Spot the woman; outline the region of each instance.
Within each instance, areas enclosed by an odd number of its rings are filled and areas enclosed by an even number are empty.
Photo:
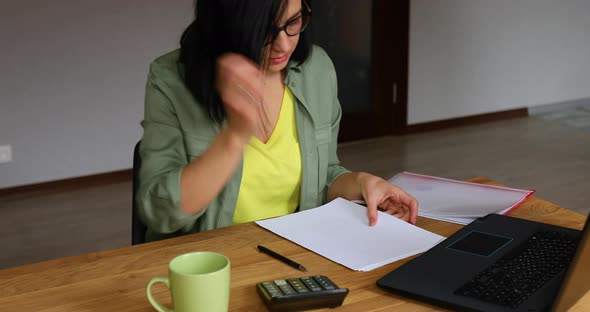
[[[376,176],[359,172],[353,173],[340,166],[336,153],[337,139],[341,110],[337,97],[336,75],[331,61],[323,50],[310,44],[308,26],[311,16],[310,2],[303,0],[198,0],[195,13],[196,18],[181,37],[181,49],[162,56],[151,64],[146,91],[144,134],[140,149],[142,160],[139,189],[136,200],[141,218],[148,227],[146,237],[148,241],[286,214],[319,206],[337,197],[366,200],[369,225],[377,223],[377,207],[408,222],[416,223],[417,202],[401,189]]]

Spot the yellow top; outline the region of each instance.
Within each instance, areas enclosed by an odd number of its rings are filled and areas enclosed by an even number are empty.
[[[244,150],[243,172],[233,220],[234,224],[242,223],[289,214],[294,212],[299,205],[300,197],[301,173],[301,159],[299,141],[296,128],[294,96],[286,85],[285,87],[279,117],[272,134],[266,144],[261,142],[257,137],[252,137]]]

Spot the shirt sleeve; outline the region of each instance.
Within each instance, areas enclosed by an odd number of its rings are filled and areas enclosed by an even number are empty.
[[[342,166],[341,167],[337,154],[337,142],[340,123],[342,115],[342,110],[338,98],[337,79],[335,69],[330,61],[331,69],[329,72],[332,86],[333,101],[332,103],[331,140],[329,143],[328,152],[328,164],[326,184],[323,200],[324,204],[327,200],[327,194],[329,189],[338,176],[344,173],[351,172]]]
[[[172,233],[182,229],[189,230],[204,212],[191,216],[183,212],[180,207],[180,177],[183,170],[188,164],[182,134],[172,100],[166,95],[168,90],[165,82],[157,78],[152,68],[146,85],[145,106],[145,115],[142,124],[144,132],[140,147],[141,165],[139,173],[139,182],[138,191],[135,200],[140,218],[148,228],[157,233]]]

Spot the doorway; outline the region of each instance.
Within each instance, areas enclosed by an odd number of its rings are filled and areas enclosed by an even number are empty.
[[[369,1],[347,0],[324,0],[313,2],[313,42],[325,49],[335,65],[338,78],[338,95],[343,112],[338,142],[343,142],[364,139],[386,135],[404,133],[407,126],[407,97],[410,0],[375,0]]]

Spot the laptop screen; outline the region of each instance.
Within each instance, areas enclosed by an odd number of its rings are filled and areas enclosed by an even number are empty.
[[[587,218],[580,243],[579,243],[577,251],[571,263],[559,293],[555,302],[554,308],[552,310],[557,312],[566,311],[570,308],[583,296],[590,290],[590,270],[588,270],[587,265],[590,261],[590,233],[589,218]]]

